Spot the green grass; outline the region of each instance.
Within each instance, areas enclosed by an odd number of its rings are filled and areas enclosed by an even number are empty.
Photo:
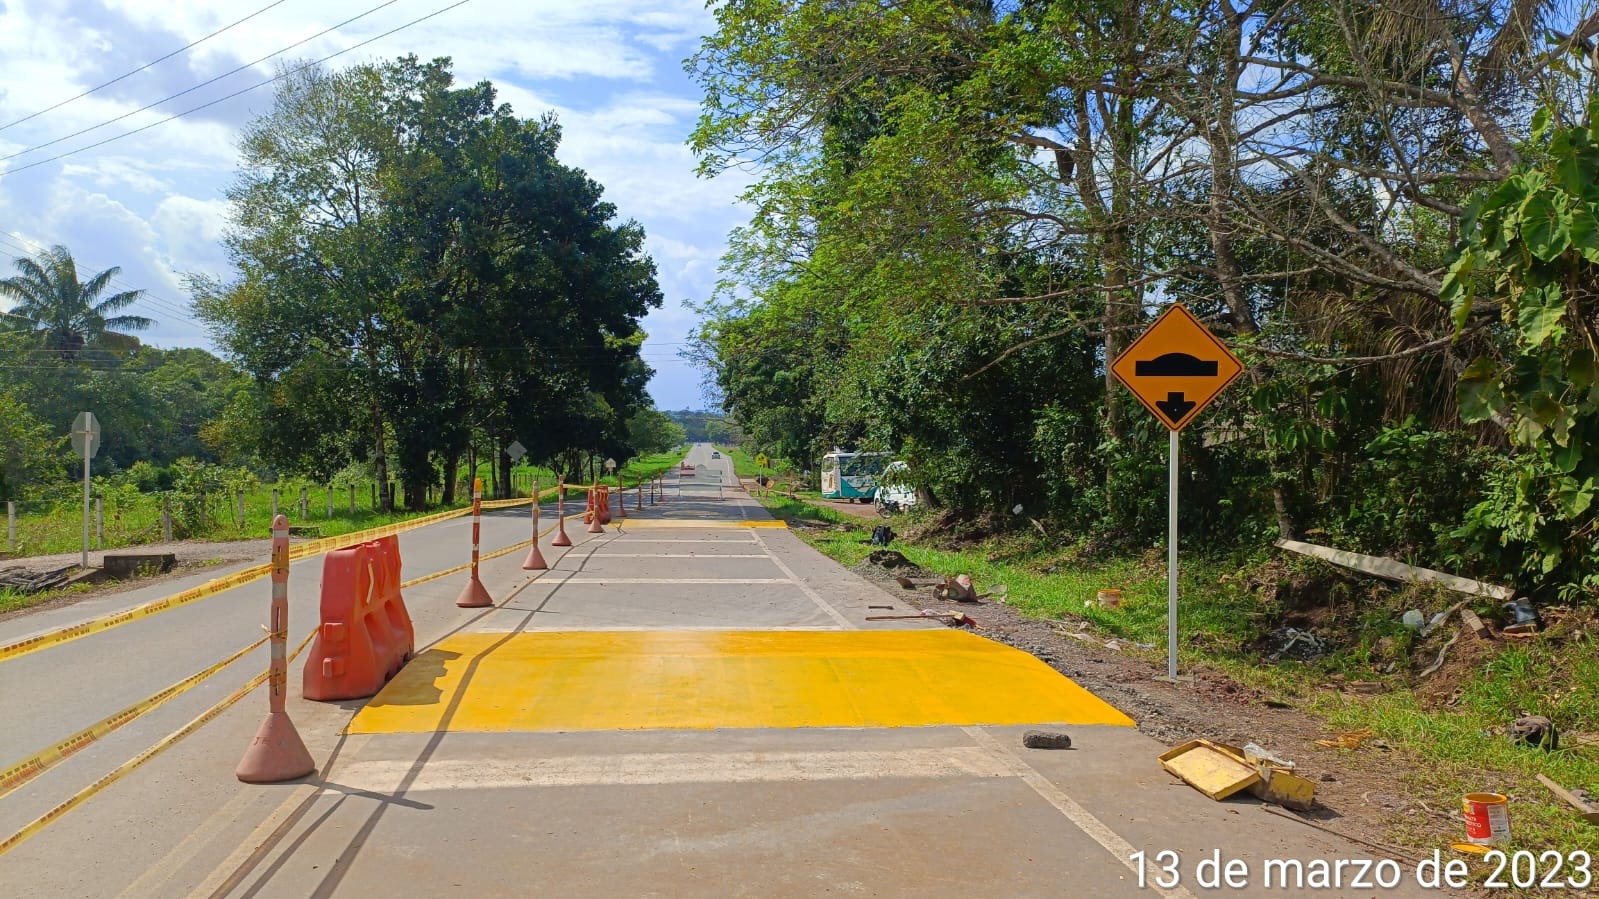
[[[59,597],[88,592],[93,585],[77,584],[33,594],[25,594],[0,588],[0,615],[38,605]]]
[[[735,476],[742,478],[753,478],[757,476],[758,472],[752,455],[740,447],[729,447],[716,445],[716,449],[724,455],[732,460],[734,464]]]
[[[294,526],[316,527],[323,536],[334,536],[413,518],[422,513],[377,511],[370,508],[370,491],[357,490],[355,513],[350,513],[348,491],[335,488],[332,518],[327,515],[325,487],[308,488],[307,516],[300,516],[298,486],[280,488],[279,509]],[[104,499],[105,540],[101,544],[91,529],[91,549],[111,549],[160,542],[162,535],[160,497],[110,489]],[[237,518],[236,494],[207,496],[205,523],[187,536],[203,540],[222,541],[270,536],[272,488],[268,486],[245,492],[245,512],[242,528]],[[79,504],[64,503],[19,515],[18,525],[19,547],[26,556],[76,552],[82,547],[82,510]],[[174,539],[186,536],[177,503],[174,499]],[[457,508],[470,500],[458,496]]]
[[[1402,654],[1409,646],[1410,633],[1392,622],[1397,613],[1355,596],[1335,610],[1345,628],[1362,636],[1346,653],[1313,664],[1265,662],[1245,647],[1274,621],[1272,604],[1247,588],[1233,565],[1219,561],[1184,558],[1180,570],[1179,664],[1187,670],[1203,664],[1277,697],[1294,699],[1301,708],[1324,719],[1330,733],[1369,728],[1407,762],[1413,789],[1439,811],[1452,814],[1465,792],[1494,791],[1511,795],[1515,846],[1536,851],[1591,848],[1595,832],[1533,778],[1540,772],[1569,788],[1584,788],[1599,794],[1599,746],[1571,746],[1572,736],[1599,733],[1599,645],[1591,635],[1557,644],[1540,641],[1501,648],[1463,682],[1455,704],[1428,709],[1400,679],[1374,675],[1373,644],[1384,638]],[[989,541],[957,551],[896,541],[894,547],[920,566],[940,574],[969,573],[981,592],[1003,583],[1008,589],[1007,603],[1038,619],[1090,622],[1098,632],[1123,639],[1123,649],[1153,659],[1165,659],[1166,567],[1161,554],[1106,560],[1077,560],[1069,550],[1048,547],[1035,533]],[[761,501],[779,517],[841,525],[842,529],[795,530],[802,538],[843,565],[857,565],[874,548],[864,543],[872,525],[799,500],[776,496]],[[1550,716],[1564,735],[1563,748],[1553,753],[1514,745],[1502,734],[1505,725],[1522,712]],[[1318,687],[1338,672],[1364,680],[1389,680],[1392,691],[1376,695],[1347,695]],[[1399,824],[1392,836],[1413,845],[1432,846],[1437,822]],[[1092,602],[1099,589],[1122,589],[1122,609],[1102,609]],[[1425,607],[1442,608],[1445,598],[1432,596]],[[1401,594],[1396,601],[1407,605],[1417,597]]]
[[[316,527],[322,536],[335,536],[389,524],[470,504],[470,490],[458,491],[454,505],[438,504],[422,513],[399,510],[385,513],[372,508],[372,484],[357,485],[354,512],[350,508],[348,488],[334,487],[332,516],[328,516],[326,486],[291,480],[276,485],[280,492],[279,509],[294,526]],[[207,495],[205,523],[187,533],[182,522],[178,499],[174,499],[174,537],[224,541],[269,536],[273,485],[266,485],[244,492],[245,515],[241,526],[237,517],[237,496],[233,493]],[[104,491],[104,542],[98,541],[91,523],[91,550],[112,549],[160,542],[162,497],[108,486]],[[17,524],[19,550],[29,556],[76,552],[82,548],[82,499],[51,503],[24,503]],[[674,466],[682,457],[682,452],[666,452],[631,460],[621,470],[625,485],[633,490],[638,476],[648,479]],[[551,470],[522,466],[513,470],[512,495],[528,496],[535,476],[544,490],[555,486],[556,478]],[[300,487],[307,488],[307,516],[299,515]],[[486,475],[488,470],[486,462],[479,469]]]

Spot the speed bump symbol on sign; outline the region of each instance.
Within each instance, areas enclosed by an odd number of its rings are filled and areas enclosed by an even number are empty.
[[[1112,365],[1112,371],[1143,405],[1171,430],[1181,431],[1245,370],[1238,358],[1180,303],[1167,308]]]

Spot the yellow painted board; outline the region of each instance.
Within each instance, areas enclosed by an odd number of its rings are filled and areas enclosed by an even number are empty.
[[[1161,755],[1159,759],[1162,766],[1209,797],[1219,801],[1262,781],[1262,777],[1259,771],[1242,759],[1207,740],[1200,739],[1187,742]]]
[[[1131,719],[1032,656],[966,632],[950,630],[879,631],[683,631],[470,633],[453,636],[413,660],[351,722],[349,733],[560,731],[667,729],[932,726],[1057,723],[1132,726]]]

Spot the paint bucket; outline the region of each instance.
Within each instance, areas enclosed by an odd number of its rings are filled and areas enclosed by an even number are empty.
[[[1497,793],[1468,793],[1463,798],[1463,812],[1466,824],[1466,835],[1469,842],[1480,845],[1496,845],[1509,841],[1510,827],[1508,812],[1507,797]]]
[[[1122,595],[1122,591],[1118,589],[1106,589],[1097,591],[1097,603],[1101,608],[1110,609],[1118,609],[1121,607]]]

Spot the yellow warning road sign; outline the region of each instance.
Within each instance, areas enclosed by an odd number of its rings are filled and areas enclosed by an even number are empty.
[[[755,462],[758,468],[764,468],[768,466],[768,458],[766,454],[760,452],[755,458]]]
[[[1112,371],[1149,411],[1171,430],[1180,432],[1226,387],[1243,372],[1245,366],[1180,303],[1168,307],[1112,365]]]

